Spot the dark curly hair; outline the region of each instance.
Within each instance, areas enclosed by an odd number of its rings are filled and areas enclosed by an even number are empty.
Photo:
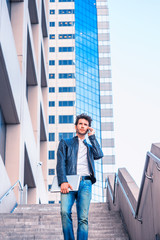
[[[79,119],[84,119],[88,121],[89,123],[89,127],[91,127],[92,118],[86,114],[84,113],[81,114],[76,116],[75,126],[76,125],[77,126]]]

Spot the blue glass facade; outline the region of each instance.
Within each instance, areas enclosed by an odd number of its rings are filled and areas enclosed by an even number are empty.
[[[76,69],[76,114],[86,113],[92,117],[93,121],[92,127],[96,130],[96,136],[100,144],[101,142],[101,135],[100,112],[100,85],[99,72],[98,49],[98,37],[97,20],[97,16],[96,1],[94,0],[80,1],[82,0],[75,0],[75,39]],[[92,201],[103,201],[103,182],[102,160],[97,160],[99,161],[95,161],[96,173],[97,182],[93,185],[93,190]]]

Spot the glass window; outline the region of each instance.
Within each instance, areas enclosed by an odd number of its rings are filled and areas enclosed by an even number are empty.
[[[53,87],[49,87],[49,92],[55,92],[55,88]]]
[[[50,160],[54,160],[55,158],[55,151],[51,150],[50,152],[49,150],[49,158]]]
[[[74,106],[75,105],[75,101],[59,101],[59,106],[61,107],[70,106]]]
[[[53,10],[50,10],[50,14],[53,15],[51,14],[55,14],[55,10],[51,9]]]
[[[49,75],[49,79],[55,79],[55,74],[51,73]]]
[[[54,124],[55,122],[55,116],[54,115],[50,115],[49,118],[49,124]]]
[[[55,107],[55,101],[49,101],[49,107]]]
[[[74,65],[74,61],[72,60],[59,60],[59,65]]]
[[[60,115],[59,118],[59,123],[62,124],[66,124],[73,123],[73,115]]]
[[[50,34],[49,37],[51,39],[55,39],[55,34]]]
[[[54,201],[48,201],[48,204],[54,204],[56,202]]]
[[[60,9],[59,12],[59,14],[74,14],[74,9]]]
[[[55,65],[55,60],[49,60],[49,65]]]
[[[64,133],[59,133],[59,142],[62,138],[63,139],[73,138],[74,134],[73,132],[64,132],[66,133],[62,132]]]
[[[71,78],[75,78],[75,74],[73,73],[60,73],[59,75],[59,79],[64,79],[62,78],[66,79]]]
[[[50,191],[52,186],[50,183],[48,186],[48,191]]]
[[[55,22],[50,22],[50,27],[55,27]]]
[[[49,52],[55,52],[55,47],[49,47]]]
[[[55,133],[49,133],[49,141],[55,141]]]
[[[74,51],[74,47],[59,47],[59,52],[73,52]]]
[[[75,39],[75,34],[59,34],[59,39]],[[54,36],[54,38],[55,38],[55,37]]]
[[[75,22],[73,21],[68,21],[70,22],[64,21],[66,22],[59,22],[59,26],[61,27],[70,26],[74,26]]]
[[[76,90],[76,88],[74,87],[59,87],[59,92],[75,92]]]
[[[51,175],[55,175],[55,169],[48,169],[48,174]]]
[[[55,2],[55,0],[50,0],[50,2]]]
[[[76,0],[59,0],[59,2],[74,2]]]

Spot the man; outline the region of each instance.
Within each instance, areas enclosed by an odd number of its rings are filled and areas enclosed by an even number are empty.
[[[93,128],[91,128],[91,124],[92,118],[85,114],[81,114],[76,117],[75,127],[76,131],[76,136],[71,139],[62,140],[60,141],[57,153],[57,171],[58,183],[61,187],[61,218],[64,237],[65,240],[74,240],[73,228],[71,214],[72,207],[76,199],[77,214],[78,220],[77,240],[88,240],[88,215],[92,192],[92,184],[96,182],[95,172],[94,159],[99,159],[103,157],[103,154],[98,142],[97,141],[95,136],[95,132]],[[76,174],[81,176],[81,179],[78,191],[68,191],[73,188],[67,181],[66,175],[76,175]],[[91,145],[86,142],[85,137],[88,131],[88,137],[91,143]]]

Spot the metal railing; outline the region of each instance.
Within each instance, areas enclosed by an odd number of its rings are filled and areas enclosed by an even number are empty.
[[[1,203],[13,190],[18,183],[19,185],[19,189],[21,193],[20,196],[20,203],[22,203],[22,198],[23,188],[21,184],[20,180],[17,180],[15,184],[9,188],[7,192],[0,198],[0,205]]]
[[[112,191],[107,177],[105,183],[105,188],[108,188],[110,195],[111,198],[114,205],[113,195],[115,194],[112,194]],[[116,176],[115,174],[115,178],[116,180]]]
[[[140,188],[138,198],[136,209],[135,211],[126,192],[118,176],[118,174],[115,175],[114,186],[113,194],[108,179],[106,179],[106,183],[110,194],[110,196],[114,205],[115,205],[116,189],[116,185],[118,185],[120,186],[123,193],[126,199],[131,210],[133,217],[142,223],[142,218],[139,218],[139,213],[140,205],[142,197],[142,195],[144,187],[145,180],[146,178],[150,180],[151,181],[153,181],[153,176],[151,175],[150,177],[147,172],[147,171],[149,163],[150,158],[151,159],[156,163],[156,167],[159,172],[160,170],[160,159],[153,154],[154,153],[148,152],[147,151],[145,165],[142,177],[141,185]]]
[[[119,185],[120,186],[125,197],[131,210],[133,216],[135,216],[135,212],[131,203],[125,190],[118,176],[118,174],[115,174],[115,177],[114,184],[115,182],[114,186],[113,195],[112,192],[108,179],[106,179],[107,186],[110,194],[110,196],[114,205],[115,205],[115,201],[116,193],[115,194],[116,190],[116,185]]]

